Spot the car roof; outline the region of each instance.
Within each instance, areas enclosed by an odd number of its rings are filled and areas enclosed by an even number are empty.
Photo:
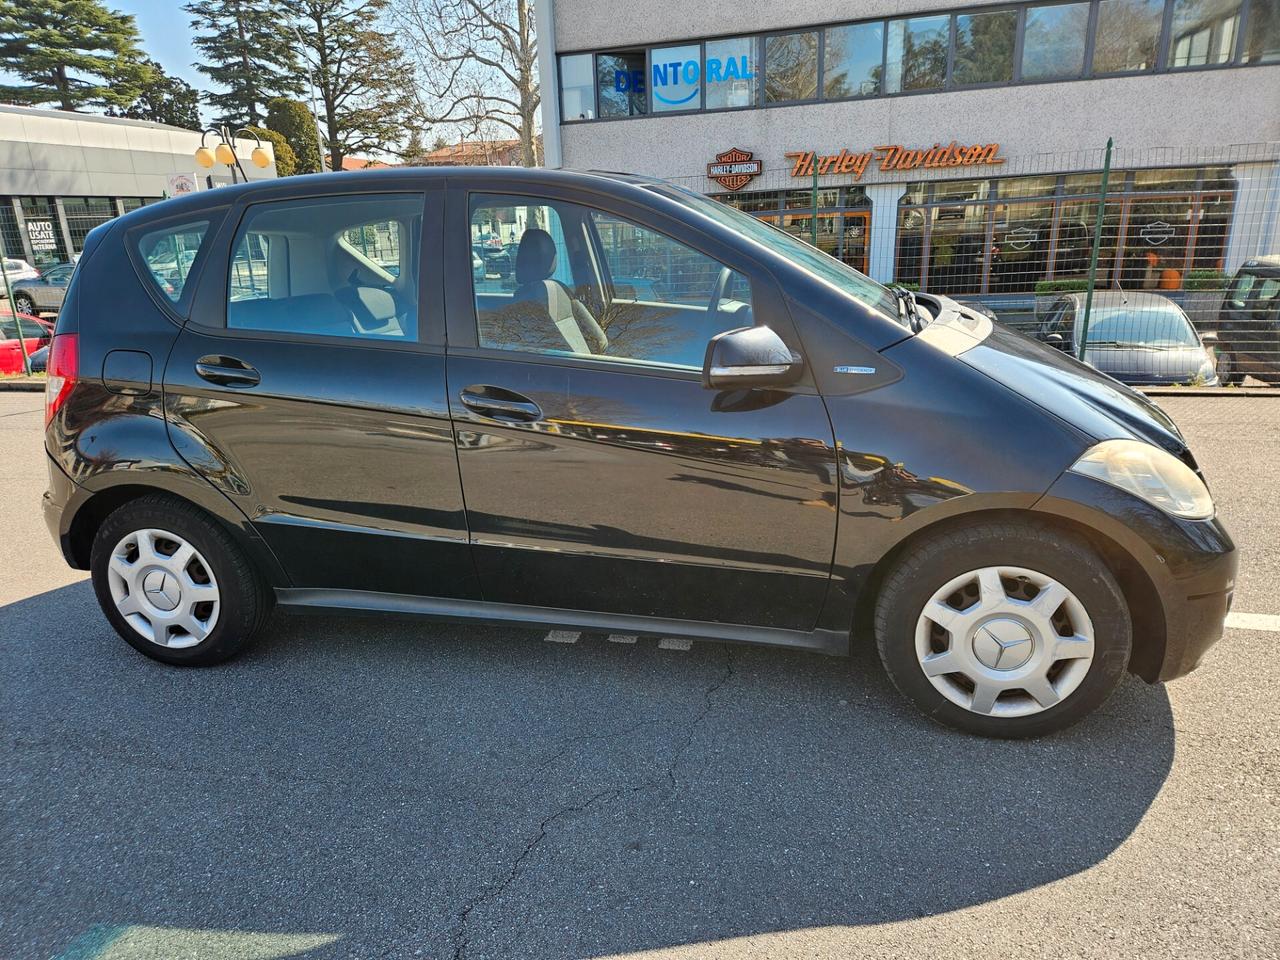
[[[1110,290],[1094,290],[1092,305],[1096,308],[1101,307],[1113,309],[1128,308],[1136,311],[1172,307],[1177,308],[1177,304],[1166,296],[1144,291]],[[1087,296],[1087,292],[1074,292],[1070,297],[1083,303]]]
[[[1246,270],[1261,268],[1280,271],[1280,254],[1276,255],[1271,255],[1259,256],[1251,258],[1243,264],[1238,272],[1242,272]]]
[[[510,182],[586,187],[611,193],[634,196],[643,187],[660,185],[663,181],[627,173],[591,170],[577,171],[509,166],[490,166],[482,167],[449,166],[445,167],[397,167],[312,174],[281,178],[271,178],[224,186],[175,197],[130,211],[119,219],[124,222],[140,223],[187,213],[194,215],[205,209],[224,206],[259,191],[283,199],[292,193],[302,196],[341,188],[342,192],[399,188],[464,176],[471,180],[492,181],[497,189]]]

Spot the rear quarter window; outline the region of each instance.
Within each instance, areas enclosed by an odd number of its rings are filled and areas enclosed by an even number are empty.
[[[201,220],[144,233],[137,240],[139,254],[152,280],[171,303],[177,303],[181,298],[193,263],[208,232],[210,224],[208,220]]]

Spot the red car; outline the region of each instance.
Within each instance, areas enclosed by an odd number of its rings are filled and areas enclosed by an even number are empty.
[[[20,328],[27,356],[49,343],[52,335],[53,324],[34,316],[23,314],[1,313],[0,318],[0,375],[17,375],[25,372],[22,351],[18,337]]]

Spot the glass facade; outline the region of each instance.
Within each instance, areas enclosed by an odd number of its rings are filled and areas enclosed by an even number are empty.
[[[560,55],[561,119],[566,123],[693,110],[721,110],[878,96],[904,95],[968,88],[1280,62],[1280,0],[1068,0],[1062,3],[1026,2],[1006,6],[836,24],[775,33],[644,48]]]
[[[68,197],[59,199],[49,196],[0,197],[0,231],[3,237],[5,254],[9,257],[23,259],[40,269],[71,260],[82,252],[85,238],[93,228],[114,218],[122,208],[125,213],[162,198]]]
[[[863,272],[867,272],[871,206],[863,188],[856,186],[810,189],[784,189],[713,195],[715,199],[749,213],[807,242],[815,243],[818,248]]]
[[[1032,292],[1042,280],[1080,280],[1088,276],[1093,235],[1099,208],[1100,174],[1072,174],[969,181],[946,181],[910,185],[899,203],[896,280],[954,296]],[[1100,285],[1140,289],[1180,289],[1188,269],[1223,269],[1234,200],[1234,184],[1228,167],[1113,172],[1104,210],[1097,280]]]

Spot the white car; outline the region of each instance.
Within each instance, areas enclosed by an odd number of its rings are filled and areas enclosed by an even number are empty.
[[[40,274],[31,264],[24,260],[13,258],[5,258],[3,266],[4,272],[11,283],[18,280],[35,279],[39,278]]]

